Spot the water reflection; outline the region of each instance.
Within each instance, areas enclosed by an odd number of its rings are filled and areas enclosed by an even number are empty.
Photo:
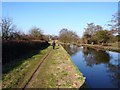
[[[71,56],[71,57],[73,61],[76,65],[81,71],[84,75],[86,78],[87,76],[87,82],[89,83],[90,87],[94,88],[98,87],[96,88],[104,87],[117,88],[119,87],[120,89],[120,67],[118,62],[120,61],[119,57],[118,59],[118,54],[120,54],[120,53],[108,51],[98,50],[87,47],[79,47],[72,45],[67,46],[65,45],[64,47]],[[94,80],[98,80],[98,82],[94,82]],[[94,70],[94,74],[93,72]]]
[[[113,65],[109,63],[107,66],[108,70],[107,71],[109,74],[110,79],[111,77],[111,81],[115,86],[120,88],[120,70],[119,72],[120,68],[117,64],[117,66],[115,65]]]
[[[64,44],[61,46],[63,46],[65,50],[70,54],[68,55],[73,55],[79,51],[79,48],[75,45],[68,45]]]
[[[110,57],[110,53],[108,51],[98,50],[93,49],[88,47],[83,47],[83,51],[85,60],[87,64],[87,65],[91,67],[96,64],[97,66],[97,64],[101,64],[101,63],[106,65],[107,67],[105,68],[109,69],[107,71],[109,74],[110,79],[111,77],[111,81],[116,87],[120,87],[120,83],[119,85],[120,79],[120,70],[119,72],[120,68],[119,65],[115,65],[110,63],[110,60],[113,59],[113,56]],[[116,62],[116,60],[113,61]],[[118,63],[118,60],[117,61]]]
[[[83,51],[82,49],[84,57],[87,64],[87,65],[91,67],[95,64],[108,63],[109,63],[110,59],[109,53],[108,53],[105,51],[99,50],[95,50],[91,48],[87,47],[83,47]]]

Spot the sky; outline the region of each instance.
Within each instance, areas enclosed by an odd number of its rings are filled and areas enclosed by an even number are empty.
[[[13,23],[17,25],[17,26],[22,32],[27,33],[28,33],[31,28],[35,26],[40,28],[44,33],[44,34],[59,35],[59,31],[63,28],[68,28],[66,29],[72,30],[77,33],[80,37],[83,35],[84,29],[87,25],[87,23],[91,23],[92,22],[96,24],[96,25],[100,25],[106,28],[106,26],[104,25],[108,24],[111,19],[113,14],[115,14],[118,10],[118,3],[116,2],[2,2],[2,17],[9,17],[13,19]]]

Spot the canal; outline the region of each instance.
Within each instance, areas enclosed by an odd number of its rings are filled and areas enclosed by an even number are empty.
[[[63,46],[70,55],[72,60],[74,63],[83,74],[84,77],[86,77],[86,83],[88,87],[93,88],[117,88],[119,87],[120,89],[120,83],[119,85],[120,79],[120,75],[119,68],[120,70],[119,63],[120,59],[119,58],[120,53],[117,52],[98,50],[87,47],[82,47],[84,46],[79,47],[74,45],[65,45]]]

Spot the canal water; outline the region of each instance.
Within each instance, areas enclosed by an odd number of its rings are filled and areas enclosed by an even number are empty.
[[[86,83],[88,87],[93,88],[120,88],[120,70],[119,72],[120,68],[119,65],[120,59],[119,57],[120,53],[116,52],[108,51],[106,49],[106,51],[94,49],[87,47],[80,47],[73,45],[65,45],[63,46],[70,55],[72,60],[74,63],[83,74],[84,77],[86,77]]]

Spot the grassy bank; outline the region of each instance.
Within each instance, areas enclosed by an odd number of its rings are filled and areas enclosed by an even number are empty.
[[[81,73],[79,71],[74,65],[70,59],[70,57],[67,52],[66,52],[62,46],[57,46],[55,50],[52,50],[50,54],[46,59],[40,68],[39,71],[38,75],[36,76],[34,80],[30,83],[29,88],[78,88],[82,86],[85,80]]]
[[[25,59],[21,60],[16,66],[17,67],[12,68],[12,70],[9,70],[9,73],[8,70],[7,71],[7,73],[3,73],[2,78],[2,87],[5,88],[20,88],[24,87],[24,86],[28,80],[31,76],[33,72],[34,72],[37,67],[39,63],[40,62],[42,61],[42,57],[45,56],[48,51],[49,51],[50,47],[47,48],[42,50],[40,50],[37,54]],[[8,69],[12,67],[13,66],[9,67],[8,68],[8,64],[7,67],[4,67],[4,70]]]
[[[102,50],[100,49],[105,50],[113,51],[120,52],[119,44],[115,46],[107,46],[97,45],[87,44],[83,44],[83,46],[92,47],[90,48],[98,49]]]

